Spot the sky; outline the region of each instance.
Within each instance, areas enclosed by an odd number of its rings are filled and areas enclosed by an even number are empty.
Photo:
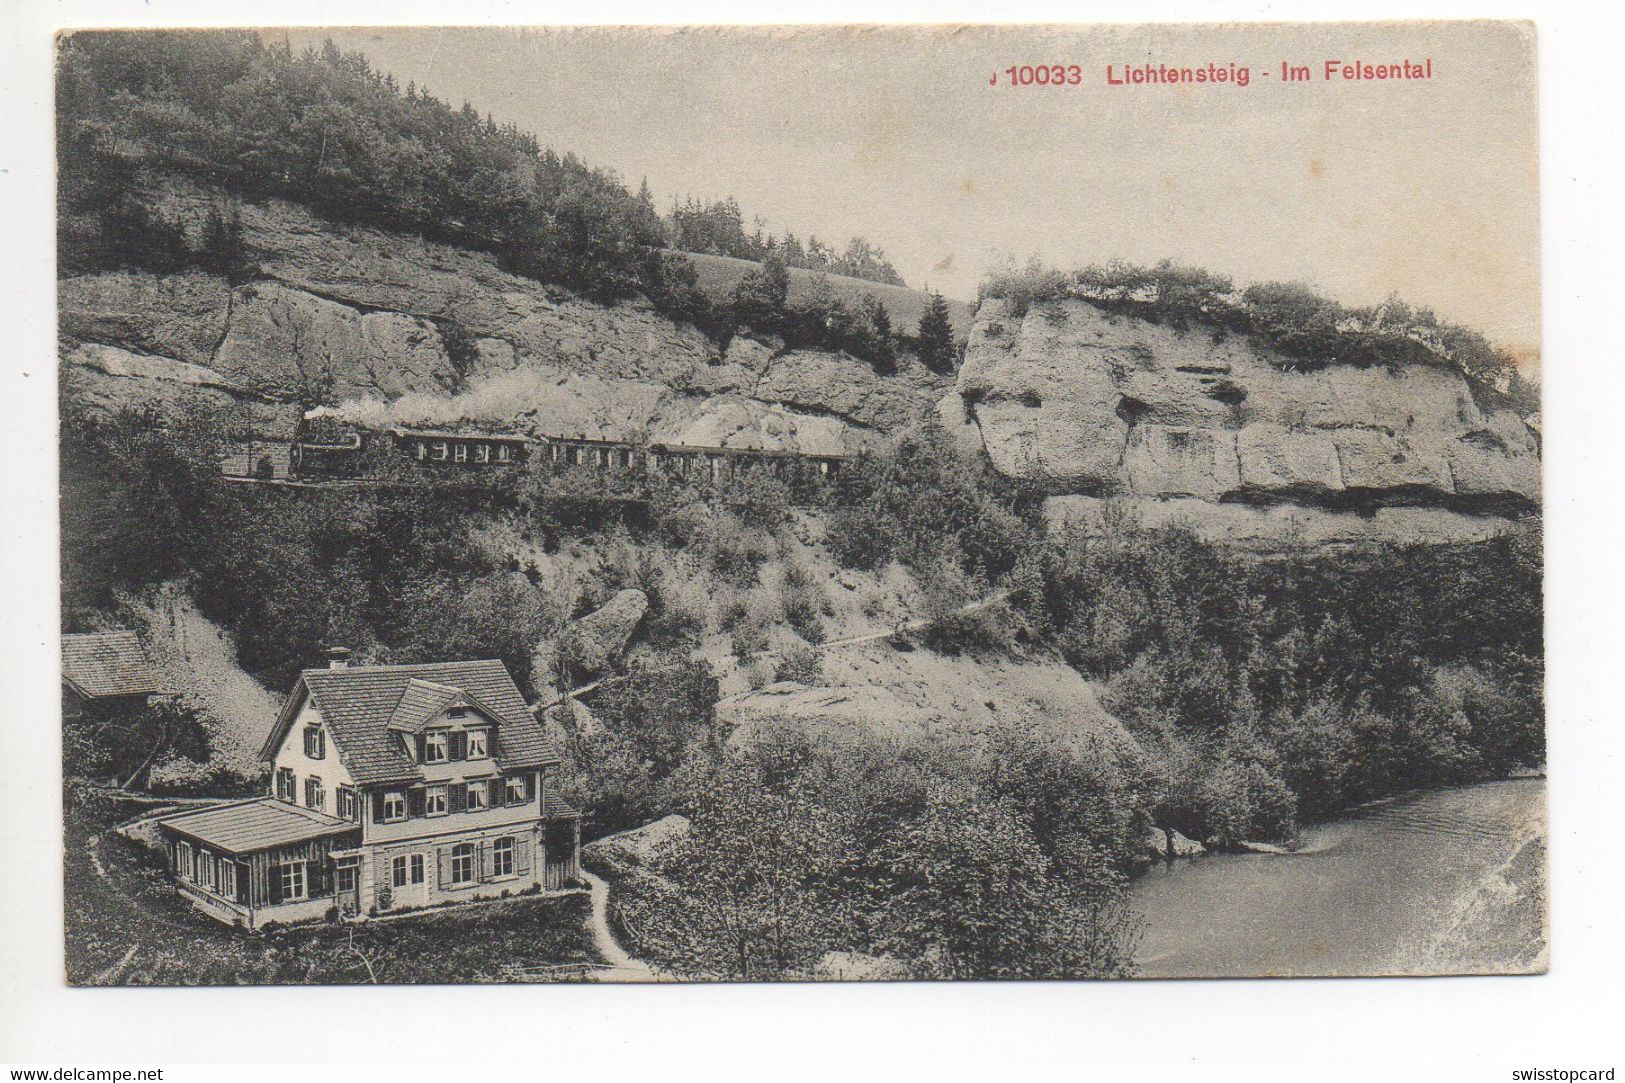
[[[932,28],[348,29],[270,31],[298,47],[331,38],[397,78],[531,131],[545,144],[615,170],[633,187],[646,177],[663,212],[674,198],[732,196],[771,230],[838,243],[859,234],[885,250],[909,284],[970,300],[983,273],[1003,260],[1037,256],[1064,268],[1118,257],[1146,263],[1167,257],[1230,275],[1238,282],[1302,280],[1349,304],[1373,304],[1391,293],[1486,333],[1532,369],[1538,367],[1539,315],[1537,148],[1533,30],[1523,23],[1411,23]],[[1247,67],[1250,82],[1109,84],[1107,78],[1148,64],[1193,69]],[[1431,80],[1325,79],[1326,60],[1380,64],[1432,61]],[[1076,86],[1011,86],[1006,68],[1042,64],[1078,65]],[[1283,82],[1282,63],[1308,69],[1308,80]]]

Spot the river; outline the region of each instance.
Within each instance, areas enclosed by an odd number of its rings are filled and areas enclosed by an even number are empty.
[[[1545,969],[1545,914],[1544,779],[1522,778],[1412,794],[1363,806],[1348,818],[1306,829],[1299,852],[1286,855],[1211,855],[1156,868],[1134,883],[1131,902],[1147,923],[1138,956],[1141,977],[1210,977],[1532,972]]]

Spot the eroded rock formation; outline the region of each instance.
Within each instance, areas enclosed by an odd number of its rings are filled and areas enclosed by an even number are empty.
[[[117,405],[121,391],[134,401],[161,398],[177,384],[300,407],[329,405],[373,423],[473,421],[549,434],[831,452],[849,451],[926,415],[948,385],[911,362],[909,379],[881,377],[867,363],[843,354],[785,349],[782,342],[739,335],[723,351],[692,326],[672,322],[641,299],[607,305],[504,271],[491,256],[419,239],[325,222],[299,206],[276,201],[241,206],[249,279],[235,284],[209,273],[104,272],[67,278],[58,285],[62,359],[70,383],[95,384],[99,405]],[[186,182],[161,178],[151,181],[151,197],[166,216],[196,230],[221,196]],[[145,361],[123,364],[116,375],[83,347],[112,348]]]
[[[1186,522],[1213,539],[1267,547],[1284,542],[1352,542],[1382,538],[1425,541],[1473,540],[1494,535],[1540,507],[1540,461],[1537,435],[1508,408],[1476,396],[1460,373],[1442,366],[1331,366],[1306,372],[1250,337],[1199,327],[1184,330],[1108,313],[1080,300],[1037,305],[1018,317],[1004,300],[990,299],[978,312],[955,393],[939,405],[939,414],[964,444],[983,447],[998,471],[1044,485],[1054,493],[1046,509],[1052,523],[1096,528],[1112,507],[1148,523]]]

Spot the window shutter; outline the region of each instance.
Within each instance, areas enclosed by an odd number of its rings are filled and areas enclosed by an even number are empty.
[[[426,762],[426,736],[421,734],[416,736],[415,740],[416,754],[416,760],[420,763]]]
[[[505,797],[504,784],[502,777],[498,777],[482,783],[487,789],[487,808],[499,808],[503,806]]]
[[[307,882],[307,896],[313,898],[329,893],[328,884],[330,877],[327,860],[324,855],[311,858],[306,864]]]
[[[237,862],[236,886],[237,890],[236,900],[241,903],[247,904],[251,902],[251,868],[248,862]]]
[[[438,868],[438,886],[443,890],[449,888],[451,884],[450,851],[445,848],[441,848],[436,851]]]
[[[425,812],[425,789],[421,787],[412,787],[407,792],[407,798],[408,816],[413,817],[422,817]]]
[[[281,865],[272,863],[269,867],[269,900],[271,904],[278,904],[283,901],[282,888]]]
[[[514,872],[520,876],[528,875],[531,868],[531,853],[533,842],[531,835],[520,835],[515,838],[513,851],[514,855]]]
[[[376,791],[371,794],[373,809],[373,823],[383,823],[385,819],[385,810],[384,795],[382,791]]]
[[[467,758],[468,741],[466,731],[455,731],[450,734],[449,743],[449,759],[454,760],[463,760]]]
[[[452,784],[448,787],[451,811],[455,813],[467,811],[467,804],[466,787],[462,784]]]

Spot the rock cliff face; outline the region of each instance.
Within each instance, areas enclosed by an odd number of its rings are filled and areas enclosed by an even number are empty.
[[[1495,535],[1539,508],[1540,451],[1535,433],[1508,409],[1480,404],[1460,373],[1440,366],[1332,367],[1302,372],[1255,340],[1198,327],[1182,330],[1110,313],[1078,300],[1036,305],[1020,317],[1001,299],[989,299],[979,310],[955,392],[939,403],[939,415],[965,445],[983,447],[998,471],[1041,483],[1054,493],[1045,508],[1052,524],[1095,528],[1112,509],[1147,523],[1185,522],[1212,539],[1267,548],[1296,541],[1321,544],[1379,539],[1429,541],[1474,540]]]
[[[948,385],[913,365],[904,379],[878,377],[867,363],[842,354],[785,350],[780,343],[737,337],[725,353],[693,327],[674,323],[643,302],[604,305],[502,270],[490,256],[374,230],[335,226],[292,204],[243,205],[241,219],[253,280],[235,286],[218,275],[111,272],[68,278],[58,284],[64,382],[101,405],[150,400],[179,391],[306,407],[325,403],[375,423],[466,420],[526,428],[533,432],[835,452],[855,449],[878,434],[923,418]],[[152,195],[165,214],[197,230],[219,193],[172,180],[157,180]]]

